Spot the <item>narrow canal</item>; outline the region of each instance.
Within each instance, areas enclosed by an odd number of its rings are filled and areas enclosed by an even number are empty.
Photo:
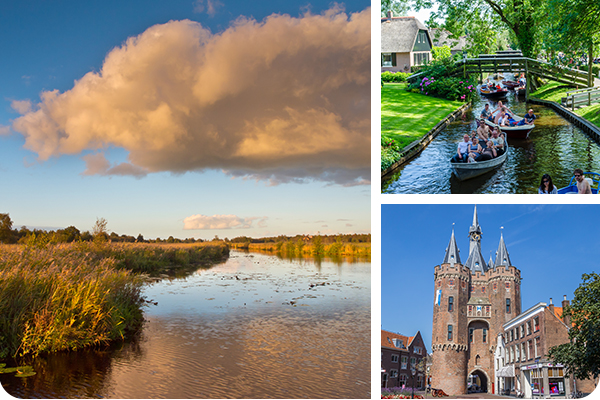
[[[147,322],[139,339],[108,349],[80,351],[38,357],[32,363],[37,375],[21,379],[10,374],[2,374],[2,386],[11,395],[23,398],[336,398],[370,398],[370,293],[370,262],[351,260],[285,259],[272,255],[232,251],[229,260],[208,270],[200,270],[185,279],[167,279],[148,285],[144,293],[159,304],[146,311]]]
[[[487,101],[493,110],[497,102],[484,99],[476,99],[464,119],[455,121],[436,137],[432,143],[417,157],[407,164],[388,180],[382,183],[382,193],[455,193],[460,194],[483,193],[536,193],[543,174],[549,173],[558,189],[567,185],[575,168],[580,168],[586,171],[598,172],[600,159],[600,146],[589,136],[549,108],[539,105],[527,104],[512,93],[503,102],[518,115],[523,116],[529,108],[533,109],[536,116],[535,127],[527,140],[509,140],[509,156],[503,166],[482,176],[461,182],[453,175],[448,161],[455,153],[464,133],[469,133],[476,128],[475,118],[479,116]]]

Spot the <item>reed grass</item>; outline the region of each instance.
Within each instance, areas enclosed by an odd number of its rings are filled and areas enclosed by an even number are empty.
[[[229,253],[226,245],[152,245],[75,243],[69,244],[40,246],[0,246],[0,358],[30,355],[108,344],[113,341],[125,339],[139,330],[143,323],[143,306],[147,303],[141,293],[142,286],[145,280],[142,274],[174,273],[220,260]]]
[[[371,257],[371,248],[370,243],[344,243],[338,242],[330,244],[321,245],[309,244],[305,244],[292,241],[284,241],[286,242],[264,243],[243,243],[241,244],[231,243],[230,246],[235,249],[240,249],[261,252],[275,252],[290,256],[318,255],[333,256]]]

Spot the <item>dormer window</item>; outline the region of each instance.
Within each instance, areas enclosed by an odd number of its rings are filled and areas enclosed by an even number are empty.
[[[403,341],[399,339],[395,338],[393,340],[394,346],[398,348],[402,348],[404,347],[403,345]]]

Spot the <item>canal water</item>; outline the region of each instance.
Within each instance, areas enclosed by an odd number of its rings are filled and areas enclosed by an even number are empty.
[[[370,398],[370,301],[370,262],[347,259],[285,259],[272,255],[232,251],[229,260],[206,270],[200,270],[184,279],[167,279],[147,285],[145,295],[159,304],[148,307],[146,314],[147,322],[138,339],[107,349],[81,351],[38,357],[32,364],[37,375],[27,378],[20,378],[7,374],[0,375],[3,388],[12,396],[28,398],[94,397],[109,398]]]
[[[449,160],[456,152],[458,142],[462,140],[464,133],[469,133],[476,128],[475,118],[479,116],[487,101],[493,110],[497,103],[483,98],[477,98],[464,118],[453,122],[435,138],[433,142],[418,156],[382,184],[382,193],[458,193],[462,194],[481,193],[536,193],[543,174],[549,173],[558,188],[567,186],[575,168],[580,168],[586,171],[598,172],[600,164],[600,146],[589,136],[549,108],[539,105],[527,104],[512,93],[503,102],[517,114],[523,116],[529,108],[533,109],[536,116],[535,127],[527,140],[509,140],[509,155],[503,166],[484,175],[461,182],[455,177],[450,168]]]

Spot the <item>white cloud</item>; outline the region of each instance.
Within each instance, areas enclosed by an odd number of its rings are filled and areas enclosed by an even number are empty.
[[[11,131],[9,126],[6,126],[0,125],[0,136],[7,135],[9,135]]]
[[[202,229],[206,230],[215,229],[244,229],[251,228],[254,221],[258,220],[257,225],[260,227],[266,227],[266,223],[267,217],[256,217],[244,218],[233,215],[217,215],[209,216],[198,214],[197,215],[193,215],[184,219],[184,229],[189,230],[198,230]]]
[[[240,18],[222,33],[213,34],[196,22],[184,20],[153,26],[108,54],[100,71],[87,73],[68,91],[60,94],[57,90],[42,92],[40,103],[29,107],[26,113],[14,121],[13,129],[25,137],[25,147],[35,152],[42,161],[65,154],[79,154],[85,151],[119,147],[129,151],[127,163],[114,167],[86,156],[88,167],[85,174],[129,174],[140,176],[146,173],[166,171],[177,173],[210,169],[221,170],[232,176],[266,181],[270,184],[316,180],[345,185],[369,184],[370,174],[370,9],[348,16],[338,7],[319,15],[306,14],[298,19],[283,15],[272,15],[261,22]],[[12,105],[22,111],[27,109],[25,102]]]
[[[193,7],[194,12],[198,13],[202,13],[205,11],[211,17],[215,15],[219,7],[223,6],[223,3],[217,0],[206,0],[206,4],[204,0],[197,0],[193,3],[194,9]]]

